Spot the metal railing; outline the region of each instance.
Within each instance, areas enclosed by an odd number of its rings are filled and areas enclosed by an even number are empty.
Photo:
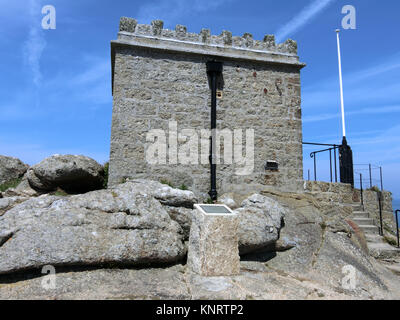
[[[400,210],[396,210],[395,213],[396,226],[397,242],[397,247],[400,248],[399,239],[399,231],[398,216],[400,212]]]
[[[363,212],[364,211],[365,211],[364,201],[363,190],[362,175],[361,173],[360,176],[360,198]]]
[[[314,172],[314,180],[317,181],[317,154],[325,152],[329,152],[329,164],[330,178],[330,182],[338,182],[337,157],[338,152],[336,151],[342,146],[334,144],[313,143],[307,142],[303,142],[303,145],[330,146],[327,148],[320,150],[314,151],[310,153],[310,158],[313,158]],[[310,170],[308,170],[308,180],[310,180]],[[332,157],[332,153],[333,155],[333,160]]]
[[[377,198],[379,209],[379,218],[380,222],[379,231],[380,235],[383,236],[383,225],[382,208],[382,198],[383,196],[381,191],[378,191],[377,194]]]
[[[381,166],[377,166],[372,164],[354,164],[355,170],[354,168],[354,173],[357,174],[363,173],[364,178],[363,181],[365,185],[369,185],[369,188],[373,188],[375,186],[380,187],[380,190],[383,191],[383,170]],[[378,170],[378,177],[376,177],[376,173]]]

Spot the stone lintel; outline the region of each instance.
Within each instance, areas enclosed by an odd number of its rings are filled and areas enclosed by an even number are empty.
[[[111,47],[121,46],[147,48],[164,51],[179,52],[189,54],[193,54],[216,57],[219,57],[227,59],[256,61],[256,62],[272,64],[283,64],[296,66],[302,68],[306,65],[300,62],[298,56],[295,54],[246,48],[242,48],[231,46],[227,46],[209,43],[198,43],[184,40],[160,38],[150,36],[138,35],[126,32],[119,32],[119,39],[111,41]]]

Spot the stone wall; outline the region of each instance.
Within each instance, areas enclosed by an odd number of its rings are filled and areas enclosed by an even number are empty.
[[[304,181],[304,192],[312,196],[315,200],[323,213],[335,212],[339,209],[346,213],[352,213],[353,194],[353,190],[350,184],[337,183],[333,183],[318,181]]]
[[[163,29],[162,21],[153,21],[151,26],[138,24],[135,19],[121,18],[118,40],[112,41],[113,105],[109,185],[115,185],[131,177],[169,180],[175,186],[185,185],[196,192],[205,194],[209,189],[209,135],[201,135],[200,129],[210,129],[210,90],[206,69],[206,61],[215,60],[223,62],[223,83],[219,83],[223,96],[217,100],[217,129],[242,129],[243,139],[243,155],[246,147],[246,129],[254,129],[254,171],[245,175],[238,175],[237,170],[243,166],[234,162],[217,165],[217,186],[219,195],[234,188],[248,192],[263,185],[269,185],[285,191],[299,191],[302,187],[302,134],[300,86],[300,69],[304,66],[297,57],[297,44],[291,39],[282,44],[275,44],[274,36],[266,35],[263,41],[254,40],[250,34],[245,34],[241,37],[234,37],[226,30],[219,36],[212,36],[209,30],[204,29],[198,34],[187,32],[184,26],[177,26],[175,31]],[[151,129],[163,129],[166,133],[166,142],[170,142],[171,132],[175,132],[174,123],[176,121],[178,134],[183,129],[195,129],[204,147],[198,150],[206,160],[198,164],[170,163],[175,158],[168,153],[167,164],[149,164],[146,158],[146,151],[150,143],[145,137]],[[277,171],[266,171],[265,166],[267,160],[277,161],[279,167]],[[184,137],[178,137],[178,148],[183,145]]]

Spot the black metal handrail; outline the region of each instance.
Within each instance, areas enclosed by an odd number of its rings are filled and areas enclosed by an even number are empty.
[[[400,210],[396,210],[395,212],[396,226],[397,242],[397,247],[400,248],[399,239],[399,231],[398,216],[400,212]]]
[[[383,236],[383,226],[382,209],[382,192],[380,191],[378,192],[377,193],[378,202],[379,210],[380,227],[380,235]]]
[[[316,155],[319,153],[325,152],[329,151],[330,169],[330,182],[334,182],[332,181],[338,182],[337,165],[337,154],[336,149],[338,149],[342,146],[340,145],[333,144],[317,143],[303,142],[304,145],[306,145],[329,146],[331,148],[327,148],[320,150],[311,152],[310,154],[310,158],[313,158],[314,162],[314,179],[316,182],[317,178],[317,159]],[[332,151],[333,149],[334,157],[334,171],[335,179],[333,179],[333,175],[332,156]],[[310,174],[308,171],[308,178],[310,181]]]
[[[364,201],[363,194],[363,189],[362,178],[362,174],[360,174],[360,196],[361,200],[362,210],[365,211]]]
[[[359,174],[362,170],[363,172],[367,171],[368,175],[369,176],[362,181],[366,182],[368,184],[371,189],[373,187],[375,182],[380,185],[380,188],[382,192],[383,190],[383,170],[381,166],[377,166],[372,164],[353,164],[356,168],[354,172]],[[379,178],[377,179],[374,178],[374,170],[379,170]]]

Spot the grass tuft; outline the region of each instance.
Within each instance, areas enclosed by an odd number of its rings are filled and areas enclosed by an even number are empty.
[[[386,234],[383,238],[384,241],[393,246],[397,246],[397,240],[392,237],[386,236]]]
[[[4,183],[0,185],[0,192],[3,192],[11,188],[14,188],[18,186],[22,180],[22,178],[17,178]]]
[[[165,179],[161,179],[160,182],[160,183],[170,186],[172,188],[173,188],[173,184],[169,181]]]

